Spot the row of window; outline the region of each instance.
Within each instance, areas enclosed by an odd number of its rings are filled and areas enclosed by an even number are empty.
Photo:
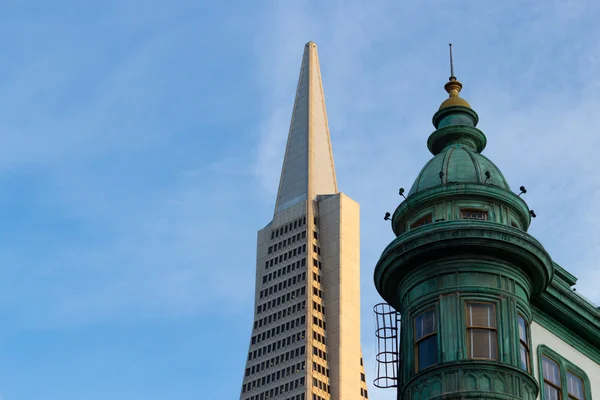
[[[314,267],[318,267],[319,271],[322,267],[321,262],[316,259],[313,258],[313,265]]]
[[[262,298],[278,292],[285,289],[289,286],[295,285],[297,283],[306,280],[306,272],[303,272],[295,276],[289,278],[262,290],[259,293],[259,298],[262,299]]]
[[[312,399],[315,400],[329,400],[325,398],[320,396],[320,395],[313,393],[312,395]]]
[[[298,341],[304,339],[305,335],[305,331],[303,330],[287,337],[274,342],[257,349],[249,352],[248,361],[250,361],[257,358],[286,346],[293,344]]]
[[[361,396],[367,399],[368,399],[368,394],[367,389],[360,388],[362,389],[360,389]]]
[[[325,330],[326,329],[326,325],[325,321],[324,321],[320,318],[316,316],[313,316],[313,324],[316,325],[321,328]]]
[[[306,259],[304,258],[294,262],[277,270],[263,276],[263,284],[287,274],[297,269],[306,265]]]
[[[270,359],[257,364],[247,368],[246,372],[248,376],[267,370],[280,364],[287,361],[305,354],[305,346],[302,346],[295,349],[285,352]]]
[[[473,359],[481,359],[498,360],[498,343],[497,322],[495,304],[476,302],[466,302],[466,319],[465,323],[466,331],[467,357]],[[416,365],[417,372],[429,367],[438,363],[438,356],[437,321],[435,309],[430,309],[418,315],[414,320],[414,342]],[[522,356],[526,358],[522,363],[523,369],[530,371],[529,361],[528,326],[525,320],[519,315],[519,325],[523,331],[522,337]]]
[[[306,309],[306,300],[303,301],[283,309],[258,320],[254,322],[254,328],[255,330],[293,314],[298,311]]]
[[[271,254],[276,251],[284,249],[297,241],[299,241],[302,239],[306,238],[306,231],[302,231],[292,236],[282,240],[268,247],[268,254]]]
[[[298,247],[280,255],[265,261],[265,269],[267,269],[294,257],[302,254],[306,252],[306,243]]]
[[[243,385],[242,389],[242,393],[249,391],[264,385],[268,384],[277,380],[285,378],[295,373],[303,371],[305,368],[305,361],[292,366],[289,366],[271,374],[266,376],[247,383]],[[247,370],[247,376],[249,375]]]
[[[251,341],[251,345],[257,344],[264,340],[299,326],[305,324],[306,320],[306,316],[302,316],[276,327],[270,329],[266,331],[256,335],[252,336]]]
[[[329,369],[314,361],[313,362],[313,370],[314,370],[323,375],[329,378]]]
[[[283,295],[275,299],[270,300],[263,304],[257,306],[257,314],[259,314],[270,309],[285,303],[302,295],[306,294],[306,287],[302,286],[294,291]]]
[[[324,382],[323,382],[315,377],[313,377],[313,387],[316,387],[325,392],[330,393],[331,393],[330,386],[330,385]]]
[[[321,304],[313,300],[313,309],[323,314],[325,314],[325,306],[321,305]]]
[[[316,246],[318,245],[313,244],[313,252],[317,254],[318,255],[320,255],[320,247]]]
[[[322,297],[323,294],[321,290],[313,286],[313,294],[319,298],[323,298]]]
[[[327,361],[327,355],[326,351],[324,351],[318,348],[313,346],[313,355],[315,355],[324,360]]]
[[[540,356],[543,385],[542,386],[543,400],[560,400],[564,399],[579,400],[586,400],[586,384],[587,378],[581,370],[558,355],[548,349],[543,349]],[[498,360],[498,343],[497,320],[495,304],[482,302],[466,302],[466,330],[467,356],[472,359],[481,359]],[[438,363],[437,319],[435,309],[430,309],[418,315],[414,320],[414,339],[416,366],[417,372],[429,367]],[[531,354],[529,336],[529,325],[523,316],[519,314],[517,318],[517,323],[519,330],[519,353],[520,368],[531,373]]]
[[[321,279],[320,275],[316,274],[318,273],[313,272],[313,280],[319,282],[317,283],[321,283]]]
[[[463,219],[477,220],[488,221],[488,211],[479,209],[460,209],[460,218]],[[423,225],[429,224],[433,222],[432,214],[428,214],[423,216],[410,224],[410,229],[414,229]]]
[[[589,392],[590,388],[585,385],[590,383],[584,372],[557,354],[548,349],[543,348],[540,356],[543,385],[542,386],[542,398],[545,400],[559,400],[563,399],[582,400],[591,400],[591,395],[587,396],[585,392]]]
[[[303,376],[302,378],[283,384],[277,387],[255,395],[249,397],[245,400],[258,400],[275,399],[279,395],[298,388],[304,386],[305,382],[305,378]]]
[[[303,393],[296,395],[288,398],[284,400],[305,400],[305,394]]]
[[[326,337],[315,331],[313,331],[313,339],[325,345],[327,344]]]
[[[277,237],[295,229],[302,226],[306,225],[306,216],[299,218],[298,219],[283,226],[281,226],[273,230],[272,231],[271,236],[271,240]]]

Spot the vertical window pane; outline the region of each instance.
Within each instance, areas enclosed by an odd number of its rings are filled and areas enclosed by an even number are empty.
[[[487,220],[488,218],[488,212],[483,210],[461,210],[461,217],[464,219]]]
[[[528,325],[524,318],[519,314],[518,319],[519,334],[520,342],[520,346],[519,350],[520,354],[520,368],[526,371],[530,372],[530,358],[528,338]]]
[[[520,340],[528,344],[527,331],[527,327],[526,322],[522,316],[519,316],[518,320],[519,328],[519,334]]]
[[[585,399],[583,388],[583,383],[581,379],[575,375],[570,372],[567,372],[567,384],[569,396],[576,399]]]
[[[419,315],[414,319],[415,329],[415,340],[416,368],[418,372],[432,365],[437,364],[438,360],[438,348],[436,332],[437,328],[435,311],[432,309]]]
[[[544,400],[560,400],[560,394],[559,390],[552,386],[547,383],[544,383]]]
[[[542,362],[543,376],[545,380],[559,387],[561,386],[560,379],[560,372],[558,364],[551,360],[545,356],[542,356]]]
[[[497,335],[496,331],[485,329],[470,329],[467,333],[468,348],[469,356],[470,358],[493,359],[497,359]]]
[[[468,355],[470,358],[489,359],[497,359],[497,342],[496,321],[495,305],[487,303],[467,303],[467,341]]]
[[[520,344],[520,367],[525,371],[529,371],[528,362],[529,355],[527,350],[523,344]]]
[[[495,328],[496,326],[495,308],[493,304],[473,303],[469,303],[468,306],[469,321],[468,322],[469,326],[484,327],[490,327]]]
[[[418,345],[418,356],[419,366],[418,370],[424,369],[437,363],[438,355],[437,335],[433,335],[421,341]]]
[[[436,332],[435,314],[434,310],[430,310],[416,317],[415,321],[416,341],[427,335]]]

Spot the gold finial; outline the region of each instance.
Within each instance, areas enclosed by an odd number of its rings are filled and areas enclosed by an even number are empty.
[[[454,71],[452,49],[452,45],[450,42],[449,46],[450,62],[450,73],[449,81],[445,84],[444,89],[449,93],[449,99],[443,102],[439,109],[447,107],[459,105],[471,108],[470,105],[463,99],[459,97],[459,93],[463,87],[462,83],[458,81],[454,75]]]

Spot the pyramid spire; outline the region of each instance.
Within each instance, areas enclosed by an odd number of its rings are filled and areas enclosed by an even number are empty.
[[[308,42],[305,46],[288,137],[275,209],[276,214],[301,201],[314,199],[317,194],[333,194],[338,192],[326,110],[316,43]]]

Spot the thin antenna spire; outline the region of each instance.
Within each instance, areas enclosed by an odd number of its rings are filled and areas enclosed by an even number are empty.
[[[454,71],[453,61],[452,50],[452,45],[453,44],[449,43],[450,65],[451,74],[450,79],[454,78],[455,80]]]

